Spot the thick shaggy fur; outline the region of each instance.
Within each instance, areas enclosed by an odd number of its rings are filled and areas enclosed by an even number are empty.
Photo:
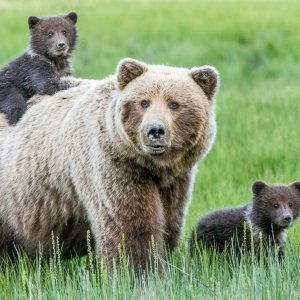
[[[51,17],[41,19],[31,16],[28,20],[31,38],[29,50],[2,69],[0,73],[0,113],[5,113],[11,124],[15,124],[22,116],[26,110],[26,103],[29,98],[36,94],[42,94],[52,95],[58,91],[69,88],[70,86],[60,81],[61,76],[71,75],[69,59],[71,53],[74,49],[76,42],[77,35],[76,26],[77,16],[74,12],[65,16]]]
[[[163,258],[163,244],[172,249],[177,246],[181,232],[186,208],[193,184],[195,165],[209,150],[215,137],[215,123],[213,98],[218,80],[218,73],[212,66],[189,69],[150,65],[130,59],[124,59],[119,64],[116,75],[101,81],[86,81],[71,89],[58,93],[52,97],[40,96],[16,126],[1,134],[6,140],[0,144],[0,201],[2,248],[13,243],[25,250],[29,256],[34,256],[39,247],[48,252],[51,244],[51,231],[55,236],[64,237],[63,254],[67,254],[73,246],[80,249],[87,237],[79,229],[90,224],[97,253],[109,262],[114,258],[119,259],[118,244],[124,240],[127,255],[131,257],[136,269],[145,268],[151,251],[150,240],[154,239],[157,244],[157,256]],[[161,127],[159,132],[152,132],[157,124]],[[72,236],[71,242],[66,232]]]
[[[261,181],[256,181],[253,185],[253,198],[252,203],[242,207],[234,208],[223,210],[219,210],[208,215],[199,221],[197,228],[193,233],[190,242],[191,249],[195,249],[197,243],[209,248],[214,248],[221,252],[227,247],[233,246],[237,254],[251,249],[251,243],[253,244],[255,252],[259,255],[261,243],[265,247],[272,247],[273,250],[277,250],[280,258],[284,257],[284,245],[286,237],[286,231],[293,223],[299,215],[300,211],[300,182],[296,182],[288,185],[268,185]],[[262,238],[260,240],[260,233]]]

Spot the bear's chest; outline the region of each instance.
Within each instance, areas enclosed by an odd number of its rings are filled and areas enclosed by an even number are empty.
[[[71,75],[71,69],[70,65],[67,60],[68,59],[64,59],[55,63],[54,62],[54,67],[55,73],[58,78],[60,78],[64,76],[68,76]]]

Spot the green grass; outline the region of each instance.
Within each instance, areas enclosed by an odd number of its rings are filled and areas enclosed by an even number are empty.
[[[199,217],[214,209],[247,203],[251,198],[251,183],[259,178],[269,182],[291,182],[299,179],[299,161],[300,59],[300,47],[299,20],[300,2],[296,0],[254,0],[250,1],[242,0],[184,0],[100,1],[92,0],[50,1],[0,0],[0,34],[1,40],[0,65],[7,63],[25,50],[28,40],[27,19],[29,15],[52,15],[74,11],[79,14],[78,26],[80,31],[79,43],[73,57],[76,76],[87,78],[101,78],[114,72],[118,59],[129,56],[151,63],[190,67],[206,64],[214,65],[220,70],[222,84],[217,99],[218,136],[212,150],[206,159],[200,164],[192,200],[186,219],[183,241],[180,247],[168,260],[164,277],[159,278],[155,271],[148,280],[133,278],[132,271],[126,267],[121,271],[112,271],[107,274],[102,266],[94,266],[91,270],[88,258],[76,259],[65,262],[42,261],[29,262],[24,258],[17,264],[2,264],[0,275],[0,299],[100,299],[237,299],[300,299],[300,222],[289,231],[286,262],[282,271],[276,262],[271,261],[269,271],[259,264],[254,264],[248,259],[242,262],[234,261],[232,266],[220,255],[208,260],[209,253],[201,252],[197,260],[191,259],[185,251],[185,241]]]

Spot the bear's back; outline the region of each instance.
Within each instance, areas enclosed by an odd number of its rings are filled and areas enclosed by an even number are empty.
[[[247,220],[245,214],[247,209],[247,205],[242,207],[219,210],[207,215],[200,220],[197,226],[197,228],[193,233],[191,239],[191,244],[194,245],[194,241],[198,243],[203,244],[208,247],[215,247],[220,251],[224,250],[227,244],[228,245],[234,238],[240,245],[243,241],[244,222]]]

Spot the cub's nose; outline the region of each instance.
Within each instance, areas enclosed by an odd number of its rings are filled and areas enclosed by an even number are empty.
[[[65,43],[61,42],[58,44],[59,49],[60,48],[64,48],[65,47]]]
[[[284,217],[284,220],[287,222],[289,222],[293,219],[289,216],[285,216],[287,217]]]
[[[165,133],[165,129],[163,125],[161,124],[152,124],[147,127],[147,137],[150,139],[160,139],[164,137]]]

